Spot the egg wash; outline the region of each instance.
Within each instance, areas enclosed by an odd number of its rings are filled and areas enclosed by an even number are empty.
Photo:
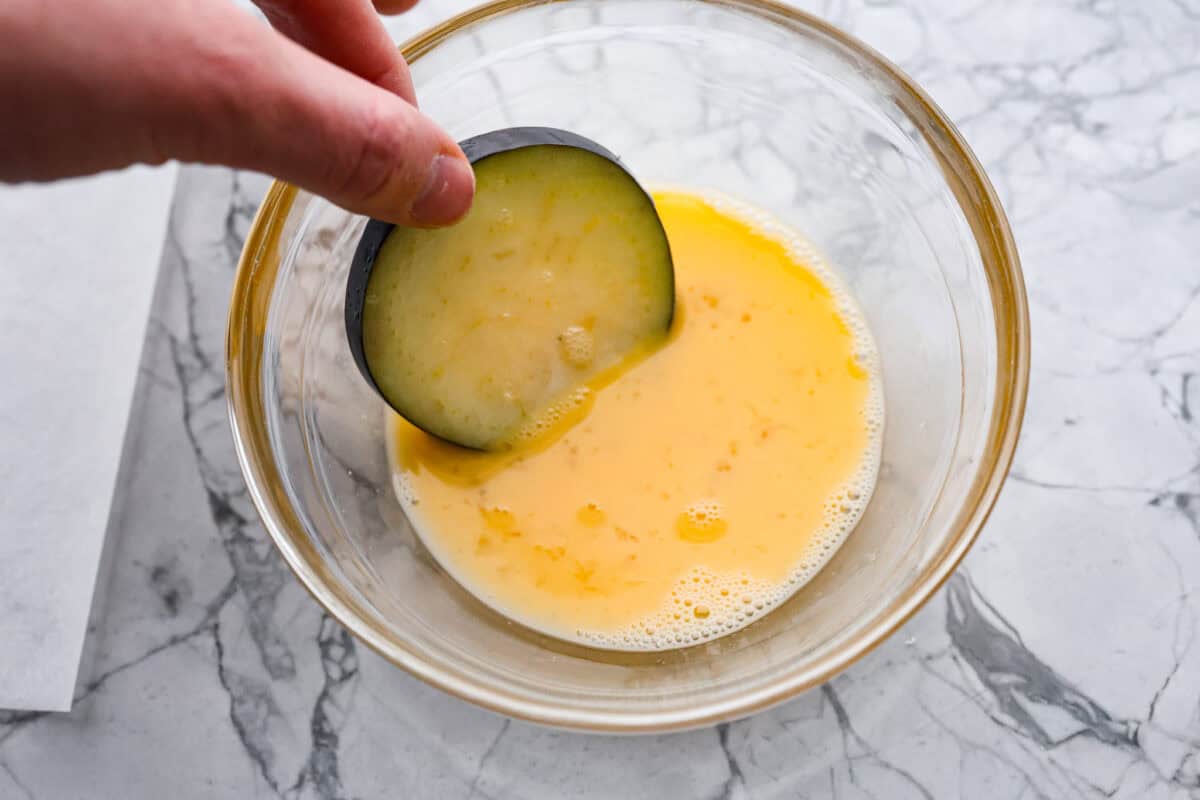
[[[673,254],[677,297],[673,328],[668,343],[594,379],[562,399],[509,452],[485,453],[448,444],[391,415],[389,449],[397,496],[423,542],[452,577],[500,614],[542,633],[598,648],[652,651],[697,644],[743,628],[786,600],[826,563],[861,518],[873,490],[879,465],[884,418],[881,368],[866,321],[845,286],[805,240],[769,215],[726,197],[665,189],[652,193]],[[566,365],[587,363],[591,346],[587,319],[582,319],[559,334],[560,355]]]

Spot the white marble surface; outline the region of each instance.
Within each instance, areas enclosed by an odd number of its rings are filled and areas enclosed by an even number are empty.
[[[218,170],[187,170],[181,175],[115,518],[105,590],[95,608],[75,709],[68,715],[0,712],[0,797],[555,798],[559,797],[1200,798],[1200,648],[1196,646],[1200,578],[1200,274],[1200,7],[1194,0],[899,2],[832,0],[813,8],[871,42],[906,67],[959,123],[993,177],[1012,218],[1026,270],[1034,328],[1033,380],[1026,428],[1012,477],[980,542],[945,589],[895,637],[829,685],[751,719],[679,735],[624,739],[563,734],[509,721],[442,695],[383,663],[324,616],[282,566],[254,515],[235,464],[221,394],[224,315],[236,255],[264,183]],[[426,2],[398,31],[429,22],[455,4]]]
[[[0,707],[69,711],[116,479],[161,252],[176,168],[141,167],[50,185],[0,186],[0,263],[5,273],[0,289],[0,366],[7,378],[0,396],[0,594]]]

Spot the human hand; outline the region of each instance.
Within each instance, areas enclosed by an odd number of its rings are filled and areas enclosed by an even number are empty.
[[[430,226],[452,223],[468,210],[474,190],[473,172],[455,141],[417,110],[408,69],[368,0],[255,0],[277,32],[223,0],[3,0],[0,4],[0,181],[51,180],[144,162],[156,164],[172,158],[263,171],[321,195],[350,210],[402,224]],[[374,0],[384,13],[407,11],[417,0]]]

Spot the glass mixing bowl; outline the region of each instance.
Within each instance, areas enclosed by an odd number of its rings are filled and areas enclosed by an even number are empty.
[[[500,0],[452,20],[404,46],[424,109],[459,139],[512,125],[545,125],[576,131],[613,149],[644,183],[714,189],[769,210],[810,239],[853,288],[877,339],[885,376],[886,429],[879,482],[862,522],[823,571],[781,607],[739,632],[707,644],[661,653],[625,654],[568,644],[535,633],[497,615],[452,580],[423,548],[394,495],[385,445],[386,411],[354,367],[343,328],[343,303],[348,264],[366,220],[285,184],[273,185],[249,234],[236,280],[228,333],[228,399],[241,466],[265,526],[301,582],[344,626],[390,661],[454,695],[515,717],[571,728],[612,731],[664,730],[711,723],[756,711],[828,679],[889,635],[946,580],[976,537],[998,493],[1015,447],[1027,389],[1029,330],[1023,284],[1010,230],[992,188],[959,134],[925,94],[879,54],[819,20],[767,0]]]

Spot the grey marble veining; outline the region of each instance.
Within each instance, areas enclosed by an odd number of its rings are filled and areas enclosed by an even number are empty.
[[[233,457],[221,383],[226,301],[237,255],[265,181],[220,170],[186,169],[181,175],[108,546],[106,578],[95,607],[75,709],[70,715],[0,712],[0,797],[535,798],[539,797],[854,798],[1200,798],[1200,650],[1195,646],[1200,596],[1200,268],[1200,5],[1190,1],[898,3],[833,0],[814,9],[880,48],[917,78],[959,124],[993,178],[1012,220],[1026,269],[1034,328],[1032,388],[1024,435],[1013,474],[979,543],[946,588],[894,637],[830,684],[749,719],[686,734],[629,739],[564,734],[510,721],[444,696],[390,667],[329,620],[288,574],[256,519]],[[453,4],[426,4],[405,26],[425,24]]]

